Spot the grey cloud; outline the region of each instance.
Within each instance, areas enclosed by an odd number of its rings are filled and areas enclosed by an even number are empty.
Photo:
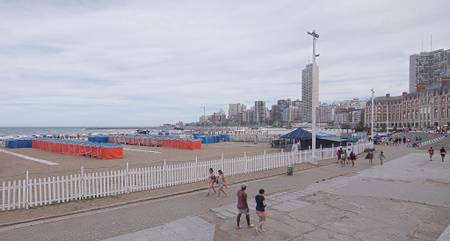
[[[8,118],[0,118],[0,125],[36,125],[30,120],[22,120],[23,114],[37,116],[34,121],[41,125],[153,125],[180,120],[193,122],[203,113],[201,106],[206,105],[209,112],[227,108],[227,103],[240,102],[251,104],[258,99],[265,100],[269,103],[281,98],[301,98],[301,70],[311,58],[311,39],[304,33],[314,28],[322,35],[318,41],[320,73],[320,101],[327,101],[355,97],[366,97],[373,86],[380,95],[389,92],[397,95],[408,88],[408,55],[419,51],[420,41],[425,39],[425,46],[431,32],[435,40],[435,47],[449,48],[450,31],[445,31],[450,23],[450,17],[445,9],[450,9],[450,3],[444,0],[426,1],[300,1],[292,0],[270,1],[197,1],[63,1],[41,1],[37,2],[21,1],[0,2],[0,103],[0,113]]]

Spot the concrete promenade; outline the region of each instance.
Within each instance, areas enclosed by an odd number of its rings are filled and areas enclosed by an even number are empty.
[[[369,167],[365,160],[359,160],[355,168],[330,165],[295,173],[292,177],[278,176],[248,183],[249,203],[254,206],[253,197],[259,188],[266,189],[269,206],[267,210],[268,220],[265,233],[258,234],[252,229],[235,230],[235,193],[241,184],[233,185],[226,191],[230,194],[227,198],[205,197],[204,191],[139,203],[98,211],[7,227],[0,228],[0,240],[108,240],[112,241],[127,240],[308,240],[439,240],[449,240],[450,229],[445,230],[450,223],[450,157],[443,163],[436,157],[434,162],[428,162],[424,152],[404,155],[381,166]],[[256,224],[256,217],[252,209],[251,216],[252,222]],[[246,223],[243,218],[240,223]]]

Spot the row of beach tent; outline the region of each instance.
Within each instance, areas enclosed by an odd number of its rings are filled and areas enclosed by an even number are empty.
[[[201,144],[202,144],[200,140],[195,140],[187,138],[178,138],[167,136],[138,135],[111,135],[107,137],[109,143],[114,143],[132,145],[144,146],[163,147],[179,149],[192,150],[201,149]]]
[[[67,155],[80,156],[86,156],[94,158],[103,159],[119,159],[123,158],[123,147],[117,144],[103,143],[99,143],[87,141],[74,140],[70,140],[51,138],[40,138],[32,140],[32,147],[46,151],[58,153]]]

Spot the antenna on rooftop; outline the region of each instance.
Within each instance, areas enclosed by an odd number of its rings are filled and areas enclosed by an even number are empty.
[[[423,52],[423,40],[421,40],[421,52]]]

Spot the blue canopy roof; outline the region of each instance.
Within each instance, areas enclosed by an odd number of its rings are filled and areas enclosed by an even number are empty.
[[[301,141],[308,140],[312,140],[312,133],[302,128],[298,128],[293,131],[280,137],[280,138],[289,139],[300,139]],[[317,135],[317,139],[339,142],[346,141],[338,136],[334,136],[324,132],[318,132]]]
[[[297,128],[297,129],[280,137],[280,138],[291,139],[309,140],[313,138],[312,137],[311,133],[301,128]]]

